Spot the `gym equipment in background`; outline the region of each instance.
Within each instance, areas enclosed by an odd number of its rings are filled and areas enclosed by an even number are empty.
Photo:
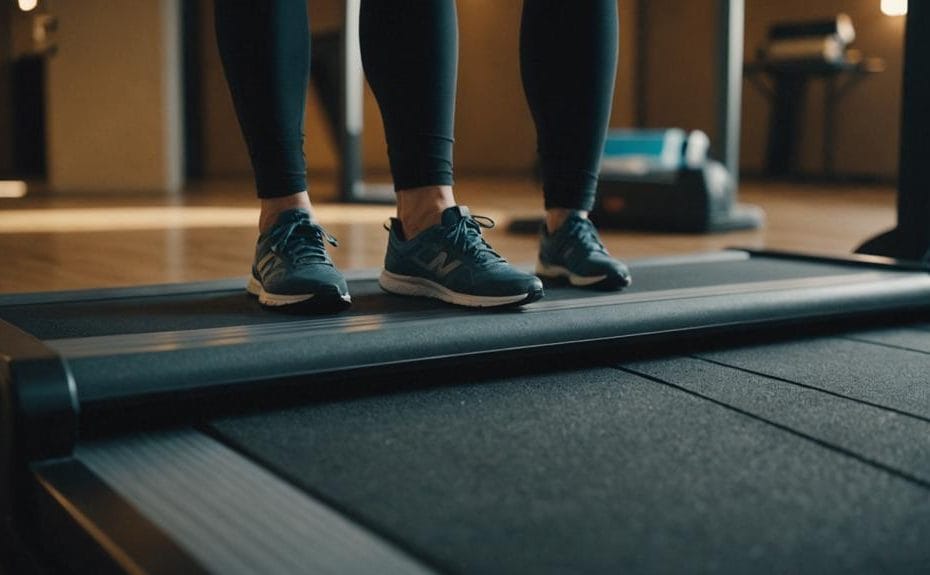
[[[768,101],[770,106],[768,146],[766,154],[765,174],[770,177],[836,178],[874,180],[876,176],[865,174],[837,174],[836,167],[838,142],[835,136],[839,123],[837,110],[842,99],[865,78],[884,71],[886,67],[884,59],[864,56],[859,50],[849,48],[856,36],[851,19],[846,14],[839,14],[834,19],[779,23],[770,27],[765,44],[756,51],[756,60],[745,65],[744,76]],[[798,160],[798,144],[801,134],[810,126],[803,113],[811,80],[823,81],[822,173],[810,174],[801,172]]]
[[[687,133],[679,128],[660,130],[612,130],[607,137],[599,182],[597,202],[591,214],[592,220],[600,227],[672,232],[705,233],[757,228],[764,222],[764,213],[757,206],[738,204],[735,182],[728,170],[721,163],[708,158],[709,138],[701,130]]]
[[[856,38],[855,28],[850,17],[844,13],[838,13],[834,19],[797,22],[778,23],[769,29],[767,44],[758,56],[770,62],[805,61],[840,62],[846,59],[847,48]]]

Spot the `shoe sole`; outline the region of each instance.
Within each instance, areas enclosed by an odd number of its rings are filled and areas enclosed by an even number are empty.
[[[536,276],[548,280],[566,280],[572,285],[576,287],[605,289],[614,290],[630,286],[632,282],[630,278],[621,276],[600,275],[598,276],[583,276],[573,273],[569,270],[561,266],[546,264],[541,261],[537,261],[535,269]]]
[[[327,310],[337,311],[348,308],[351,303],[351,296],[347,294],[342,294],[335,290],[320,293],[300,294],[276,294],[266,291],[260,282],[252,275],[247,284],[246,289],[249,294],[257,297],[260,304],[268,308],[285,309],[294,309],[299,308]]]
[[[427,279],[414,276],[406,276],[383,270],[379,278],[379,285],[386,292],[398,295],[424,297],[436,299],[459,306],[482,308],[512,306],[516,306],[530,303],[539,299],[544,295],[542,290],[534,290],[526,293],[507,296],[481,296],[456,292],[446,287]]]

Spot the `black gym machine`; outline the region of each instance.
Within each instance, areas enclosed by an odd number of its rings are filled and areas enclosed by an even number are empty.
[[[897,208],[897,224],[895,228],[867,241],[856,252],[916,261],[930,262],[930,162],[926,161],[930,153],[930,56],[930,10],[926,2],[911,1],[906,25],[902,107],[901,108]]]

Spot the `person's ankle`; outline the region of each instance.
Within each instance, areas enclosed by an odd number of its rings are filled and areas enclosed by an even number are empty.
[[[587,219],[589,212],[584,210],[561,208],[548,208],[546,212],[545,220],[547,233],[551,234],[557,231],[571,215],[576,215],[582,218]]]
[[[397,190],[397,217],[400,222],[406,240],[410,240],[423,231],[440,223],[443,211],[448,208],[456,205],[451,186],[427,186],[423,187]]]
[[[313,217],[312,206],[307,191],[303,191],[298,193],[275,198],[261,198],[261,210],[259,220],[259,233],[266,233],[276,222],[280,214],[291,209],[304,209]]]

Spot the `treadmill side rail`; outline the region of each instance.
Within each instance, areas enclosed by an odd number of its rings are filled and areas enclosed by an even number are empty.
[[[297,391],[361,374],[423,368],[439,363],[521,359],[559,352],[572,354],[585,347],[618,351],[646,342],[671,341],[802,324],[844,321],[855,317],[892,317],[930,311],[930,276],[925,268],[872,260],[811,257],[731,250],[720,254],[629,262],[638,281],[623,293],[601,294],[556,289],[544,300],[517,310],[482,312],[383,295],[372,276],[352,281],[352,289],[366,304],[339,316],[276,317],[260,310],[240,289],[172,295],[160,304],[147,290],[137,301],[128,296],[135,289],[117,293],[110,304],[104,301],[53,302],[3,308],[4,319],[41,338],[41,342],[6,323],[7,339],[26,342],[41,361],[15,364],[7,380],[4,422],[53,420],[58,423],[14,429],[17,450],[31,438],[52,442],[49,456],[68,453],[77,433],[73,424],[78,415],[72,384],[79,388],[81,431],[88,436],[122,423],[143,411],[185,418],[214,405],[207,398],[237,402],[246,391],[266,396],[273,390],[288,388]],[[18,461],[35,460],[31,451],[17,454]],[[127,420],[97,416],[127,414]],[[51,438],[42,436],[46,428],[55,430]],[[95,321],[101,314],[115,321]]]
[[[387,575],[431,575],[435,569],[402,547],[271,472],[248,457],[195,429],[183,428],[138,433],[92,441],[82,441],[71,458],[31,463],[37,536],[50,543],[46,552],[55,561],[81,573],[220,574],[283,573],[377,573]]]
[[[196,575],[208,572],[162,530],[78,459],[73,457],[35,463],[30,466],[31,485],[28,491],[32,497],[33,511],[28,518],[31,530],[38,535],[38,551],[56,567],[65,567],[70,572],[97,573],[181,573]]]
[[[414,310],[264,324],[142,334],[114,335],[48,341],[70,361],[81,390],[82,408],[86,413],[107,412],[131,407],[190,404],[192,397],[232,397],[261,383],[262,394],[280,386],[311,386],[322,380],[376,370],[391,371],[437,361],[518,358],[563,350],[568,353],[582,345],[609,345],[615,350],[647,340],[697,338],[713,333],[755,330],[794,323],[839,321],[859,316],[930,310],[930,276],[923,272],[847,264],[847,272],[834,276],[813,262],[806,264],[820,273],[791,279],[765,279],[727,284],[644,290],[614,294],[543,300],[516,312],[488,314],[444,309]],[[721,271],[737,276],[748,261],[721,264]],[[659,267],[649,270],[654,279],[665,271]]]
[[[39,340],[9,323],[0,320],[0,516],[9,517],[14,510],[14,488],[25,461],[69,455],[77,442],[78,428],[78,402],[74,380],[64,359]]]
[[[930,273],[930,262],[919,260],[856,252],[839,257],[828,254],[821,255],[814,253],[805,253],[768,249],[759,249],[739,247],[734,247],[730,250],[745,252],[751,256],[757,256],[783,260],[789,260],[831,264],[841,263],[846,265],[850,265],[881,270],[918,271]]]

